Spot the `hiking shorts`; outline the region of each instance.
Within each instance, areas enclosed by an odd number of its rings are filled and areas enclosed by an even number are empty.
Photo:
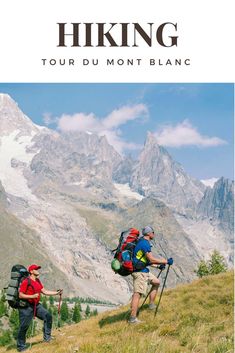
[[[159,281],[156,276],[149,272],[134,272],[133,274],[132,272],[133,282],[134,292],[136,292],[140,294],[145,295],[147,292],[148,285],[152,283],[153,280]]]

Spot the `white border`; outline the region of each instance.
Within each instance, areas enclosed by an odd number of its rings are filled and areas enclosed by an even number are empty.
[[[131,1],[120,0],[115,2],[105,0],[80,2],[73,0],[59,0],[55,1],[45,0],[24,0],[6,0],[1,4],[0,17],[0,43],[1,47],[0,64],[0,82],[234,82],[234,16],[233,1],[189,0],[165,0],[164,3],[156,0],[149,0],[144,2],[139,0]],[[158,24],[170,21],[177,22],[179,36],[177,48],[163,48],[158,45],[149,49],[145,44],[140,48],[57,48],[58,30],[57,22],[118,22],[136,22],[143,24],[150,22]],[[166,63],[166,59],[182,58],[180,59],[190,58],[191,66],[150,66],[147,61],[151,58],[159,59]],[[106,58],[120,59],[135,58],[143,58],[140,66],[121,66],[107,67]],[[51,59],[49,58],[75,59],[77,63],[75,66],[42,66],[42,58]],[[81,61],[85,58],[94,58],[99,59],[99,66],[82,66]]]

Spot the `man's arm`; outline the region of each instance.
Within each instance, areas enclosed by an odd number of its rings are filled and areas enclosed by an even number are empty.
[[[38,298],[39,294],[40,293],[31,294],[31,295],[23,293],[24,292],[19,292],[19,298],[22,299],[34,299]]]
[[[153,252],[147,252],[146,254],[146,258],[147,258],[150,264],[156,264],[158,265],[162,264],[166,265],[168,263],[167,259],[162,258],[160,259],[155,258],[152,253]]]
[[[53,291],[47,290],[44,288],[42,288],[41,291],[41,293],[48,296],[52,296],[62,294],[63,290],[62,289],[56,290],[58,291]]]

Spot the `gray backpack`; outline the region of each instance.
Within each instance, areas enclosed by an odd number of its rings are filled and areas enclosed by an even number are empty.
[[[27,300],[23,300],[19,298],[19,289],[20,285],[24,279],[28,278],[28,283],[27,288],[31,285],[30,281],[29,274],[26,268],[22,265],[17,264],[13,266],[11,272],[11,276],[9,284],[7,288],[6,295],[6,300],[7,300],[10,307],[15,308],[25,307],[29,305],[28,304]]]

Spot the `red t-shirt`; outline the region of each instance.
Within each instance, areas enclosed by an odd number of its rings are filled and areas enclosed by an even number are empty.
[[[39,279],[36,279],[35,281],[30,278],[30,285],[27,278],[22,281],[22,282],[19,289],[19,292],[21,292],[25,294],[30,295],[37,293],[39,293],[39,297],[37,298],[31,299],[27,299],[30,303],[34,303],[38,304],[40,300],[40,294],[43,287],[43,286]]]

